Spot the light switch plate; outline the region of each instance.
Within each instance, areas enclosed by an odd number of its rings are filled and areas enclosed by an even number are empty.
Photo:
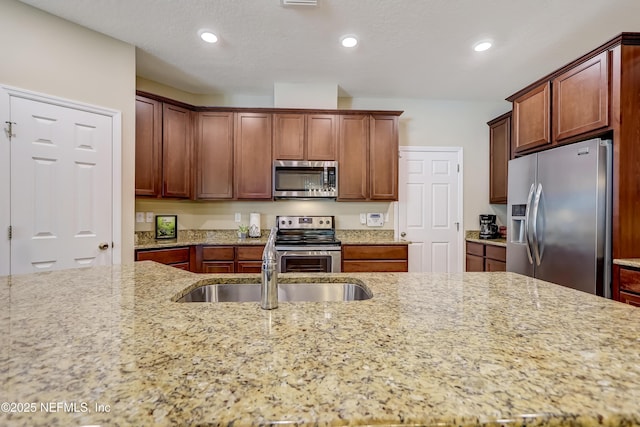
[[[147,212],[146,215],[146,222],[148,223],[152,223],[154,220],[154,216],[153,212]]]
[[[360,223],[364,225],[365,223],[366,225],[367,219],[366,214],[364,213],[360,213]]]
[[[136,223],[144,223],[145,221],[145,216],[144,212],[136,212]]]
[[[234,221],[238,223],[241,222],[241,213],[237,212],[235,213],[235,217]]]

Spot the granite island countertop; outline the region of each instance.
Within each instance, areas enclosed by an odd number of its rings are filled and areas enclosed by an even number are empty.
[[[138,425],[260,425],[281,422],[303,425],[382,425],[397,424],[475,426],[480,425],[640,425],[640,309],[513,273],[416,274],[412,273],[340,273],[320,276],[327,280],[354,280],[368,287],[375,296],[371,300],[342,303],[280,303],[278,310],[262,311],[256,303],[177,303],[172,301],[196,285],[223,280],[258,281],[258,275],[198,275],[147,261],[128,265],[0,277],[0,394],[3,402],[13,402],[16,412],[0,411],[0,425]],[[299,275],[283,274],[282,281],[300,281]],[[25,412],[25,404],[33,404],[35,411]]]

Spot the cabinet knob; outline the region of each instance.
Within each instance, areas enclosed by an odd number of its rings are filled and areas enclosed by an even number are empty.
[[[109,248],[109,244],[105,242],[103,242],[98,245],[99,250],[103,251],[108,249]]]

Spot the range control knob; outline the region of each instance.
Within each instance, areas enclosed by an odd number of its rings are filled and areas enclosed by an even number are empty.
[[[320,219],[319,224],[323,224],[324,223],[322,219],[321,221]]]

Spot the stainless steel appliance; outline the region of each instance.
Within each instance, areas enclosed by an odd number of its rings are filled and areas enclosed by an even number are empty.
[[[277,230],[275,245],[277,256],[278,272],[282,273],[289,272],[341,272],[341,242],[335,238],[335,220],[333,216],[276,216]]]
[[[298,199],[334,199],[337,197],[338,173],[337,162],[331,161],[294,161],[274,160],[273,187],[273,194],[275,199],[285,199],[289,198]]]
[[[595,139],[567,145],[508,161],[508,198],[507,271],[519,273],[594,294],[610,297],[611,241],[611,141]]]
[[[482,239],[490,239],[499,237],[499,233],[498,226],[496,223],[496,215],[490,214],[480,214],[479,217],[480,228],[479,237]]]

